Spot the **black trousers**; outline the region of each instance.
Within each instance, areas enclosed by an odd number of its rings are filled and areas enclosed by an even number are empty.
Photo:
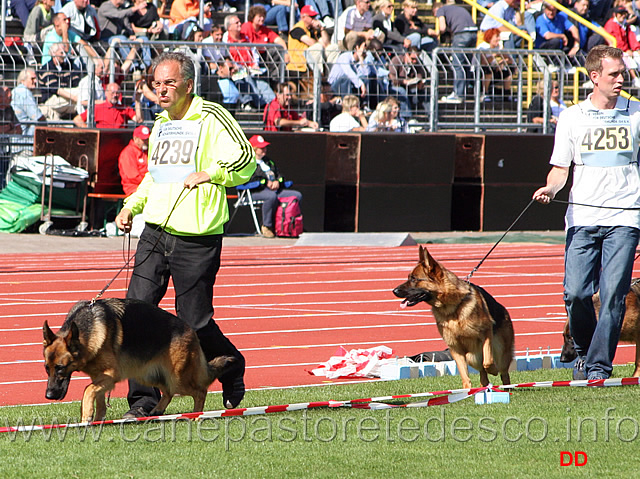
[[[197,333],[203,350],[208,361],[217,356],[228,355],[236,357],[238,361],[219,379],[223,384],[244,373],[244,357],[223,333],[213,319],[213,288],[219,267],[222,243],[222,235],[199,236],[179,236],[171,234],[154,225],[147,224],[140,237],[136,253],[134,269],[126,297],[141,300],[158,305],[166,292],[171,277],[176,295],[175,306],[177,315],[191,326]],[[157,389],[141,385],[133,380],[129,380],[129,392],[127,398],[130,406],[140,406],[150,410],[156,405],[160,397],[160,393]]]

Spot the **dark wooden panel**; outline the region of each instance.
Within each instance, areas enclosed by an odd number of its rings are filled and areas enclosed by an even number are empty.
[[[484,182],[494,184],[539,183],[543,185],[550,167],[549,162],[553,148],[554,137],[550,135],[530,134],[487,134],[485,140],[484,169]]]
[[[359,199],[358,232],[402,232],[425,231],[447,231],[451,229],[451,201],[452,193],[450,184],[446,185],[423,186],[403,185],[367,186],[361,185]]]

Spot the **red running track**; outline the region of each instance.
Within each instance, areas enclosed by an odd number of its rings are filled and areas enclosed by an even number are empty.
[[[339,345],[349,349],[387,345],[400,357],[445,348],[426,304],[403,310],[391,290],[404,280],[417,261],[417,247],[378,248],[362,247],[296,247],[278,246],[224,247],[221,269],[215,287],[215,319],[247,359],[246,383],[248,388],[277,388],[340,382],[310,375],[307,371],[332,356]],[[0,405],[34,404],[45,403],[46,378],[42,358],[42,323],[46,318],[54,331],[59,328],[73,303],[93,298],[123,265],[122,252],[84,252],[0,256]],[[517,355],[527,350],[559,352],[562,344],[561,332],[565,319],[562,297],[563,245],[501,244],[474,275],[473,282],[484,287],[508,308],[514,322]],[[429,245],[433,256],[461,277],[465,277],[490,249],[490,244]],[[77,372],[65,400],[79,400],[89,379]],[[127,273],[122,272],[104,296],[125,297]],[[617,364],[633,361],[634,346],[620,345],[616,359]],[[173,312],[174,292],[171,288],[160,306]],[[126,386],[120,383],[113,396],[126,396]],[[210,390],[220,390],[216,382]]]

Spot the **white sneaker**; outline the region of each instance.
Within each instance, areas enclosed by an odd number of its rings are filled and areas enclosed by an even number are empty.
[[[453,104],[461,104],[463,100],[454,93],[449,94],[451,95],[441,97],[441,101],[442,103]]]
[[[322,21],[322,22],[327,29],[333,28],[335,25],[333,18],[329,16],[325,16]]]
[[[633,86],[636,88],[640,88],[640,77],[635,77],[633,81]]]

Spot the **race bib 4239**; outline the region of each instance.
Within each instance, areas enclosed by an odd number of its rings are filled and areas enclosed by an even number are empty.
[[[201,122],[183,120],[164,122],[159,128],[153,144],[153,149],[149,157],[148,169],[156,183],[180,183],[192,173],[196,172],[196,154],[201,128]]]

